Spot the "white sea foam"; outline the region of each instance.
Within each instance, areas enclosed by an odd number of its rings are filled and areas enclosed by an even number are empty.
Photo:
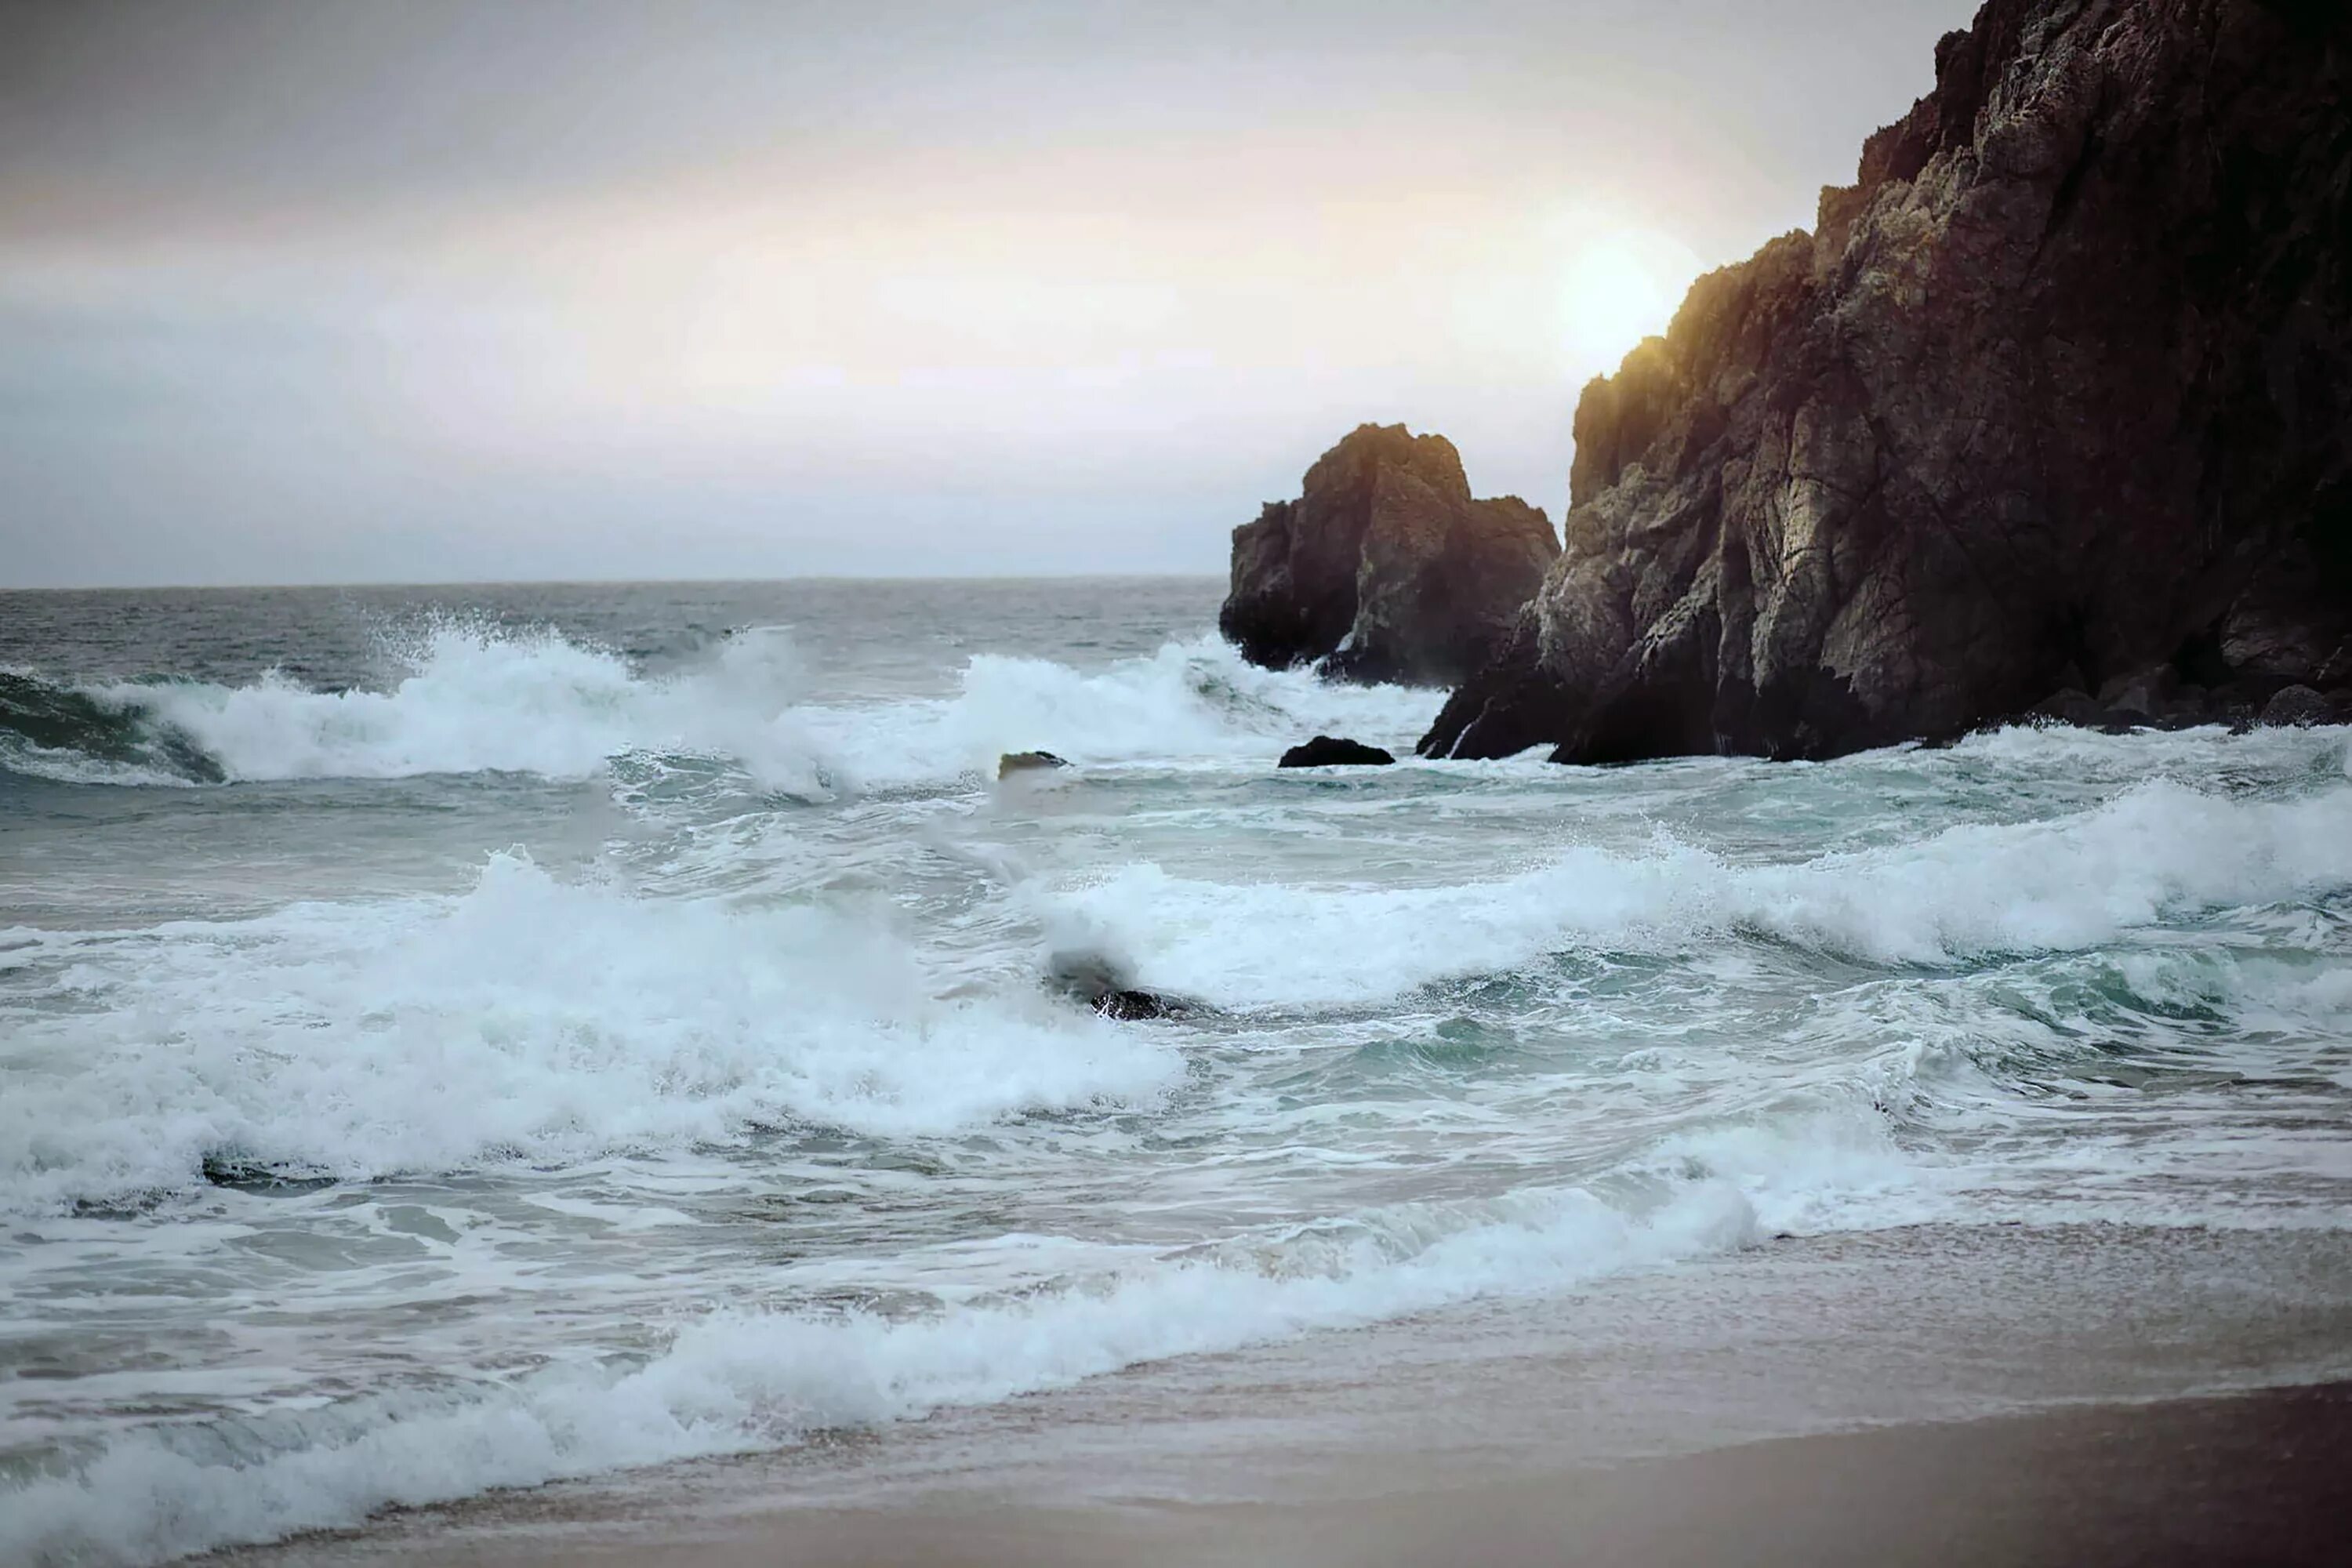
[[[976,771],[992,775],[998,756],[1009,751],[1044,749],[1084,765],[1147,761],[1162,765],[1245,761],[1269,764],[1282,750],[1322,730],[1407,749],[1433,718],[1444,694],[1424,689],[1329,685],[1303,670],[1268,671],[1250,665],[1213,636],[1164,647],[1153,655],[1088,673],[1045,659],[983,655],[971,660],[953,698],[805,711],[804,720],[859,780],[877,784],[929,781]]]
[[[138,933],[48,934],[6,959],[16,998],[0,1047],[11,1090],[0,1102],[0,1204],[19,1208],[185,1188],[207,1153],[352,1177],[732,1139],[752,1125],[802,1120],[883,1134],[934,1133],[1024,1110],[1153,1099],[1176,1071],[1174,1058],[1145,1038],[1035,997],[937,1000],[941,985],[881,921],[804,908],[736,909],[715,901],[644,900],[614,887],[565,884],[519,856],[497,856],[464,897],[292,907],[257,921],[177,924]],[[44,990],[26,994],[37,959]]]
[[[728,638],[706,668],[656,679],[640,676],[618,655],[582,646],[551,632],[512,633],[451,620],[425,627],[402,657],[413,671],[386,690],[316,691],[275,672],[239,688],[200,682],[110,685],[88,695],[190,738],[234,781],[370,778],[499,771],[569,779],[593,777],[614,754],[643,750],[713,753],[739,760],[764,782],[782,788],[821,789],[822,760],[791,718],[790,709],[804,693],[799,665],[781,633]]]
[[[704,755],[740,763],[764,786],[818,795],[841,786],[937,784],[992,772],[1003,752],[1045,748],[1083,763],[1265,760],[1318,729],[1408,747],[1433,716],[1442,692],[1328,685],[1307,672],[1259,670],[1212,636],[1089,673],[1042,659],[982,654],[971,659],[953,696],[836,702],[803,667],[783,629],[751,629],[723,640],[707,662],[660,675],[643,674],[619,655],[574,643],[551,631],[517,632],[449,620],[423,627],[398,656],[411,671],[385,690],[317,691],[275,672],[247,685],[114,683],[80,691],[104,707],[192,742],[233,782],[509,772],[567,780],[596,777],[613,757],[639,752]],[[111,763],[21,744],[0,758],[14,768],[76,783],[186,783],[147,763]]]
[[[1063,1386],[1144,1361],[1232,1349],[1319,1329],[1367,1323],[1486,1296],[1552,1290],[1612,1271],[1742,1246],[1757,1237],[1755,1214],[1732,1184],[1703,1180],[1638,1218],[1580,1191],[1524,1192],[1475,1204],[1407,1205],[1117,1271],[1020,1300],[967,1304],[895,1321],[866,1313],[718,1313],[689,1325],[645,1366],[621,1374],[578,1363],[449,1394],[320,1408],[282,1420],[141,1432],[117,1440],[69,1475],[37,1479],[0,1498],[0,1556],[32,1563],[144,1563],[215,1546],[354,1522],[374,1510],[664,1460],[770,1446],[817,1429],[869,1425]]]
[[[1158,1357],[1226,1349],[1735,1247],[1756,1233],[1992,1218],[2340,1225],[2345,1212],[2342,895],[2352,887],[2352,804],[2342,731],[2114,737],[2029,730],[1803,767],[1712,760],[1612,772],[1448,763],[1443,799],[1411,768],[1349,788],[1234,784],[1316,730],[1409,744],[1439,698],[1250,668],[1212,637],[1095,669],[983,655],[926,696],[847,698],[772,632],[736,636],[692,667],[654,673],[556,637],[433,626],[385,691],[319,694],[287,682],[104,689],[248,780],[509,771],[563,779],[736,776],[808,793],[973,783],[1003,751],[1045,747],[1094,768],[1225,772],[1208,790],[1139,784],[1144,826],[974,807],[954,793],[789,812],[741,800],[613,857],[671,896],[559,878],[510,853],[459,896],[292,905],[255,920],[0,933],[0,1208],[24,1211],[8,1283],[33,1313],[135,1297],[165,1366],[109,1363],[19,1398],[45,1470],[0,1489],[0,1561],[133,1562],[354,1521],[379,1507],[774,1442],[1065,1384]],[[342,1256],[341,1243],[414,1205],[405,1188],[205,1194],[127,1218],[64,1211],[194,1189],[206,1155],[345,1176],[590,1163],[447,1184],[451,1241]],[[1479,987],[1444,997],[1478,1042],[1450,1056],[1421,1005],[1302,1020],[1268,1012],[1380,1004],[1428,984],[1529,968],[1573,952],[1644,954],[1611,974],[1664,977],[1563,1016],[1545,987]],[[1074,945],[1100,950],[1145,984],[1261,1014],[1172,1026],[1106,1024],[1037,993],[1037,960]],[[740,1182],[795,1193],[817,1163],[831,1234],[803,1259],[719,1244]],[[283,819],[317,888],[365,844],[296,803]],[[447,1369],[430,1389],[349,1370],[320,1349],[348,1333],[389,1366]],[[837,1167],[834,1138],[751,1140],[751,1129],[803,1121],[877,1140]],[[646,1321],[714,1300],[772,1305],[696,1318],[647,1351]],[[258,1415],[153,1423],[156,1400],[185,1394]],[[535,1310],[551,1277],[567,1295],[565,1334]],[[1493,1192],[1513,1178],[1588,1187]],[[891,1300],[887,1314],[807,1304]]]
[[[1506,972],[1566,950],[1679,952],[1696,941],[1746,930],[1888,964],[1936,964],[1977,955],[2081,949],[2169,917],[2352,889],[2352,789],[2337,788],[2294,801],[2229,799],[2159,779],[2081,815],[2021,824],[1957,826],[1915,842],[1785,864],[1739,864],[1663,836],[1643,855],[1578,847],[1504,879],[1431,887],[1226,884],[1173,876],[1154,864],[1133,865],[1079,886],[1028,891],[1064,944],[1083,942],[1124,959],[1141,983],[1234,1007],[1372,1003],[1449,977]]]
[[[159,767],[134,762],[121,762],[95,756],[70,747],[45,747],[31,742],[18,734],[0,735],[0,771],[61,783],[159,788],[193,788],[196,781]]]

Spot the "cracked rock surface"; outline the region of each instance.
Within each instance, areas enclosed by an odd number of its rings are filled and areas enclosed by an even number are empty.
[[[1665,337],[1646,341],[1580,399],[1564,551],[1496,653],[1454,695],[1421,746],[1431,755],[1499,756],[1545,743],[1570,763],[1715,752],[1815,758],[1910,738],[1939,739],[2155,669],[2172,672],[2164,702],[2184,716],[2254,709],[2290,683],[2326,690],[2352,679],[2352,8],[2339,0],[1988,0],[1970,27],[1940,42],[1933,92],[1865,144],[1855,185],[1823,191],[1816,230],[1790,234],[1695,285]]]

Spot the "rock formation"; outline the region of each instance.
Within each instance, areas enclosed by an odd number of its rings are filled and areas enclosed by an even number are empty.
[[[1077,950],[1054,952],[1047,961],[1045,979],[1049,987],[1081,1002],[1097,1015],[1118,1021],[1195,1018],[1214,1012],[1202,1004],[1181,997],[1153,991],[1136,984],[1124,963],[1099,952]]]
[[[1386,750],[1345,738],[1318,735],[1308,742],[1290,748],[1282,755],[1277,765],[1281,769],[1330,766],[1382,766],[1394,764],[1395,756]]]
[[[1474,500],[1456,450],[1442,436],[1412,437],[1405,427],[1365,425],[1348,436],[1307,470],[1298,500],[1267,503],[1258,519],[1234,531],[1230,590],[1220,615],[1220,628],[1250,661],[1276,668],[1319,659],[1325,674],[1349,679],[1451,686],[1487,662],[1558,553],[1558,542],[1544,513],[1514,497]]]
[[[2326,692],[2352,681],[2352,6],[2340,0],[1992,0],[1937,48],[1935,90],[1864,147],[1857,184],[1823,192],[1816,231],[1789,235],[1695,285],[1664,338],[1646,341],[1580,398],[1564,552],[1497,657],[1455,694],[1421,746],[1427,754],[1491,757],[1549,742],[1560,761],[1598,762],[1706,752],[1818,757],[1907,738],[1939,738],[2032,710],[2137,711],[2159,721],[2251,714],[2291,682]]]
[[[1001,754],[998,766],[998,779],[1004,780],[1023,773],[1066,769],[1069,765],[1066,760],[1052,752],[1041,751],[1026,751]]]

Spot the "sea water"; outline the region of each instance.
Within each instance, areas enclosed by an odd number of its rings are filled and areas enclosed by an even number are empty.
[[[2108,734],[2025,727],[1810,765],[1706,758],[1603,770],[1410,758],[1443,695],[1249,668],[1213,635],[1216,583],[1152,580],[0,595],[0,1561],[140,1563],[360,1521],[374,1510],[707,1455],[765,1450],[1071,1384],[1141,1363],[1298,1341],[1475,1301],[1553,1297],[1628,1269],[1671,1270],[1786,1234],[2084,1224],[2330,1232],[2352,1226],[2352,788],[2344,729]],[[1108,1020],[1055,983],[1076,963],[1188,1004],[1171,1019]],[[1391,769],[1278,772],[1283,749],[1320,731],[1391,747]],[[999,754],[1034,748],[1073,765],[998,781]]]

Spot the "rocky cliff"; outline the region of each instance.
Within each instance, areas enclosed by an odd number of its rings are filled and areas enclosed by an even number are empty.
[[[1412,436],[1404,427],[1365,425],[1346,437],[1307,471],[1298,500],[1268,503],[1257,520],[1234,530],[1230,592],[1220,615],[1220,629],[1251,661],[1278,668],[1318,659],[1325,673],[1344,679],[1453,686],[1489,661],[1558,552],[1558,542],[1546,515],[1515,497],[1474,500],[1457,452],[1442,436]]]
[[[1559,760],[1593,762],[1713,752],[1818,757],[1906,738],[1940,738],[2042,705],[2137,703],[2176,720],[2250,709],[2284,686],[2352,683],[2352,5],[2340,0],[1993,0],[1937,47],[1935,90],[1864,146],[1856,184],[1823,192],[1816,231],[1789,235],[1694,287],[1664,338],[1647,341],[1580,401],[1565,550],[1499,655],[1457,692],[1422,746],[1426,754],[1493,756],[1549,742]]]

